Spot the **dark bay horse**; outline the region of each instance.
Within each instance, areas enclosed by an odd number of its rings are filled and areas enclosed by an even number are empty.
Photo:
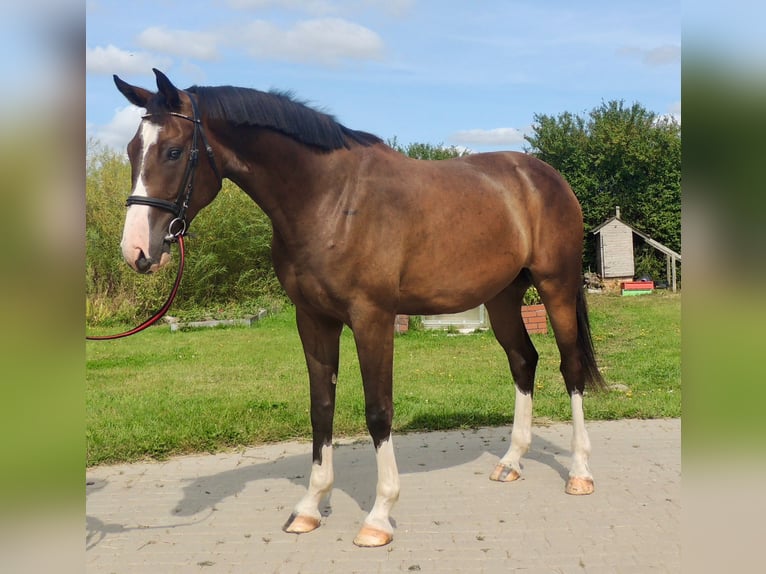
[[[374,135],[350,129],[284,94],[227,86],[178,89],[156,69],[157,93],[114,79],[121,94],[147,112],[128,148],[132,171],[132,187],[121,246],[126,261],[139,272],[151,272],[168,263],[170,242],[217,194],[224,176],[234,182],[262,208],[273,224],[273,260],[278,277],[294,304],[310,380],[313,463],[307,493],[296,505],[283,530],[302,534],[320,526],[319,503],[333,485],[332,435],[341,330],[347,324],[354,333],[364,389],[366,421],[375,448],[378,472],[376,500],[354,542],[360,546],[382,546],[394,537],[389,514],[399,495],[399,477],[391,439],[393,327],[396,314],[436,314],[457,312],[486,304],[495,336],[506,353],[517,391],[510,447],[489,478],[507,483],[520,477],[520,460],[531,444],[532,399],[538,355],[521,321],[520,306],[527,287],[536,286],[547,308],[561,358],[560,368],[571,402],[573,423],[572,464],[565,492],[590,495],[594,487],[588,463],[590,445],[584,422],[582,399],[586,385],[604,385],[595,361],[581,279],[583,227],[580,205],[565,180],[552,167],[524,153],[485,153],[437,162],[413,160],[391,149]]]

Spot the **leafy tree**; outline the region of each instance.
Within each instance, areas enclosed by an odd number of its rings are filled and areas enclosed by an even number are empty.
[[[440,160],[458,157],[471,153],[466,149],[461,149],[454,146],[446,147],[442,144],[435,145],[426,143],[411,143],[406,146],[402,146],[398,141],[396,137],[387,141],[388,145],[397,151],[406,155],[411,158],[427,160]]]
[[[586,234],[614,214],[615,206],[621,206],[621,219],[680,253],[681,245],[681,126],[674,120],[658,116],[637,103],[627,107],[623,101],[611,101],[594,108],[586,117],[565,112],[555,117],[537,114],[534,118],[533,133],[525,137],[531,146],[527,151],[558,169],[567,179],[582,204]],[[594,266],[595,254],[592,241],[586,241],[585,266]],[[664,259],[647,265],[656,276],[664,272]]]

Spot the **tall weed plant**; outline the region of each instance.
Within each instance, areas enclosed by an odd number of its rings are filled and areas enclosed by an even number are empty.
[[[174,315],[190,318],[219,317],[255,312],[260,307],[279,308],[287,299],[274,273],[270,255],[271,225],[267,217],[248,196],[229,181],[225,181],[222,189],[215,201],[194,219],[186,245],[186,266],[179,294],[170,312]],[[89,141],[86,169],[86,323],[91,326],[134,322],[145,318],[162,304],[170,290],[175,277],[177,250],[173,249],[174,262],[155,275],[140,275],[127,266],[122,257],[119,245],[126,211],[125,204],[131,185],[130,165],[124,156],[106,148],[96,141]]]

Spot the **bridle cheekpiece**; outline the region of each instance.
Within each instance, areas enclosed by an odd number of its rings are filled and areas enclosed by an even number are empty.
[[[194,174],[198,164],[199,152],[198,142],[200,138],[204,146],[211,166],[219,182],[219,189],[222,183],[222,178],[215,162],[214,153],[205,136],[199,114],[197,104],[192,96],[187,93],[192,107],[193,117],[172,111],[155,114],[146,114],[141,117],[145,119],[156,115],[170,115],[190,121],[194,124],[191,147],[185,173],[180,185],[176,200],[172,201],[157,198],[131,195],[126,199],[126,206],[137,205],[144,205],[161,209],[171,212],[174,216],[168,227],[168,233],[164,240],[174,242],[187,231],[187,222],[185,218],[193,190]]]

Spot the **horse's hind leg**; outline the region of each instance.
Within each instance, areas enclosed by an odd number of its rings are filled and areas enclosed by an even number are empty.
[[[572,463],[565,491],[569,494],[585,495],[594,492],[594,481],[588,464],[591,448],[589,437],[585,427],[583,407],[583,396],[587,379],[586,357],[583,353],[584,337],[582,333],[578,336],[578,305],[584,305],[584,301],[578,273],[572,272],[566,280],[561,276],[539,280],[537,286],[548,313],[553,329],[561,358],[560,368],[571,402],[573,429],[572,444]],[[590,346],[589,334],[587,341]]]
[[[518,479],[521,475],[520,459],[528,450],[531,443],[532,405],[535,372],[538,359],[538,355],[525,329],[521,315],[521,305],[524,294],[530,284],[528,273],[524,270],[512,284],[492,300],[485,303],[495,336],[507,355],[516,390],[514,415],[510,447],[498,463],[490,478],[492,480],[508,482]]]
[[[297,312],[297,323],[309,372],[312,428],[313,434],[313,461],[307,494],[298,502],[283,528],[286,533],[305,533],[316,529],[320,524],[321,516],[319,508],[321,501],[331,490],[334,478],[332,458],[332,432],[335,403],[335,393],[339,360],[339,339],[343,323],[332,319],[316,316],[298,307]]]

